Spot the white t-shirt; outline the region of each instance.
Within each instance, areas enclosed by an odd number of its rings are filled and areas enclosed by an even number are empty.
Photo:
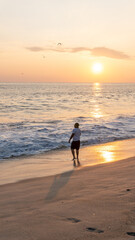
[[[80,140],[81,130],[78,128],[74,128],[72,132],[74,134],[73,139],[73,141],[79,141]]]

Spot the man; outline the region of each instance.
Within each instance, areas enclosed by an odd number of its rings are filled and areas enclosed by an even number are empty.
[[[81,132],[79,128],[79,123],[75,123],[74,126],[74,128],[70,137],[69,142],[69,144],[71,140],[73,137],[73,140],[71,144],[71,150],[73,157],[73,163],[75,167],[76,165],[76,164],[75,160],[77,158],[77,162],[79,166],[80,164],[79,160],[79,156],[80,140]],[[75,157],[75,148],[76,150],[76,158]]]

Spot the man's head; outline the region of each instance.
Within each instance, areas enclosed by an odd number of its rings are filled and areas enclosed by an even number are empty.
[[[79,123],[75,123],[74,126],[75,128],[79,128]]]

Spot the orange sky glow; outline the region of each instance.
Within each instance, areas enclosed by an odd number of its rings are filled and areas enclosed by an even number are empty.
[[[0,25],[1,29],[0,38],[0,82],[92,82],[112,82],[116,83],[123,82],[128,82],[135,83],[135,49],[134,45],[135,39],[135,33],[134,29],[135,16],[134,12],[135,6],[135,0],[116,0],[112,1],[102,0],[87,0],[84,2],[80,0],[70,1],[52,0],[40,1],[42,0],[17,1],[1,0],[0,19]],[[93,63],[100,63],[103,69],[97,73],[92,70]]]

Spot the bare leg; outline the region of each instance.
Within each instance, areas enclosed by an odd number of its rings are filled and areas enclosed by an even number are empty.
[[[71,150],[73,157],[73,161],[75,158],[75,154],[74,149],[71,149]]]
[[[76,149],[77,160],[79,160],[79,150]]]
[[[74,158],[73,162],[73,166],[76,167],[76,163]]]
[[[74,149],[71,149],[71,150],[73,157],[72,162],[73,160],[73,166],[76,167],[75,157],[75,153]]]
[[[79,150],[76,149],[76,152],[78,165],[80,165],[79,158]]]

